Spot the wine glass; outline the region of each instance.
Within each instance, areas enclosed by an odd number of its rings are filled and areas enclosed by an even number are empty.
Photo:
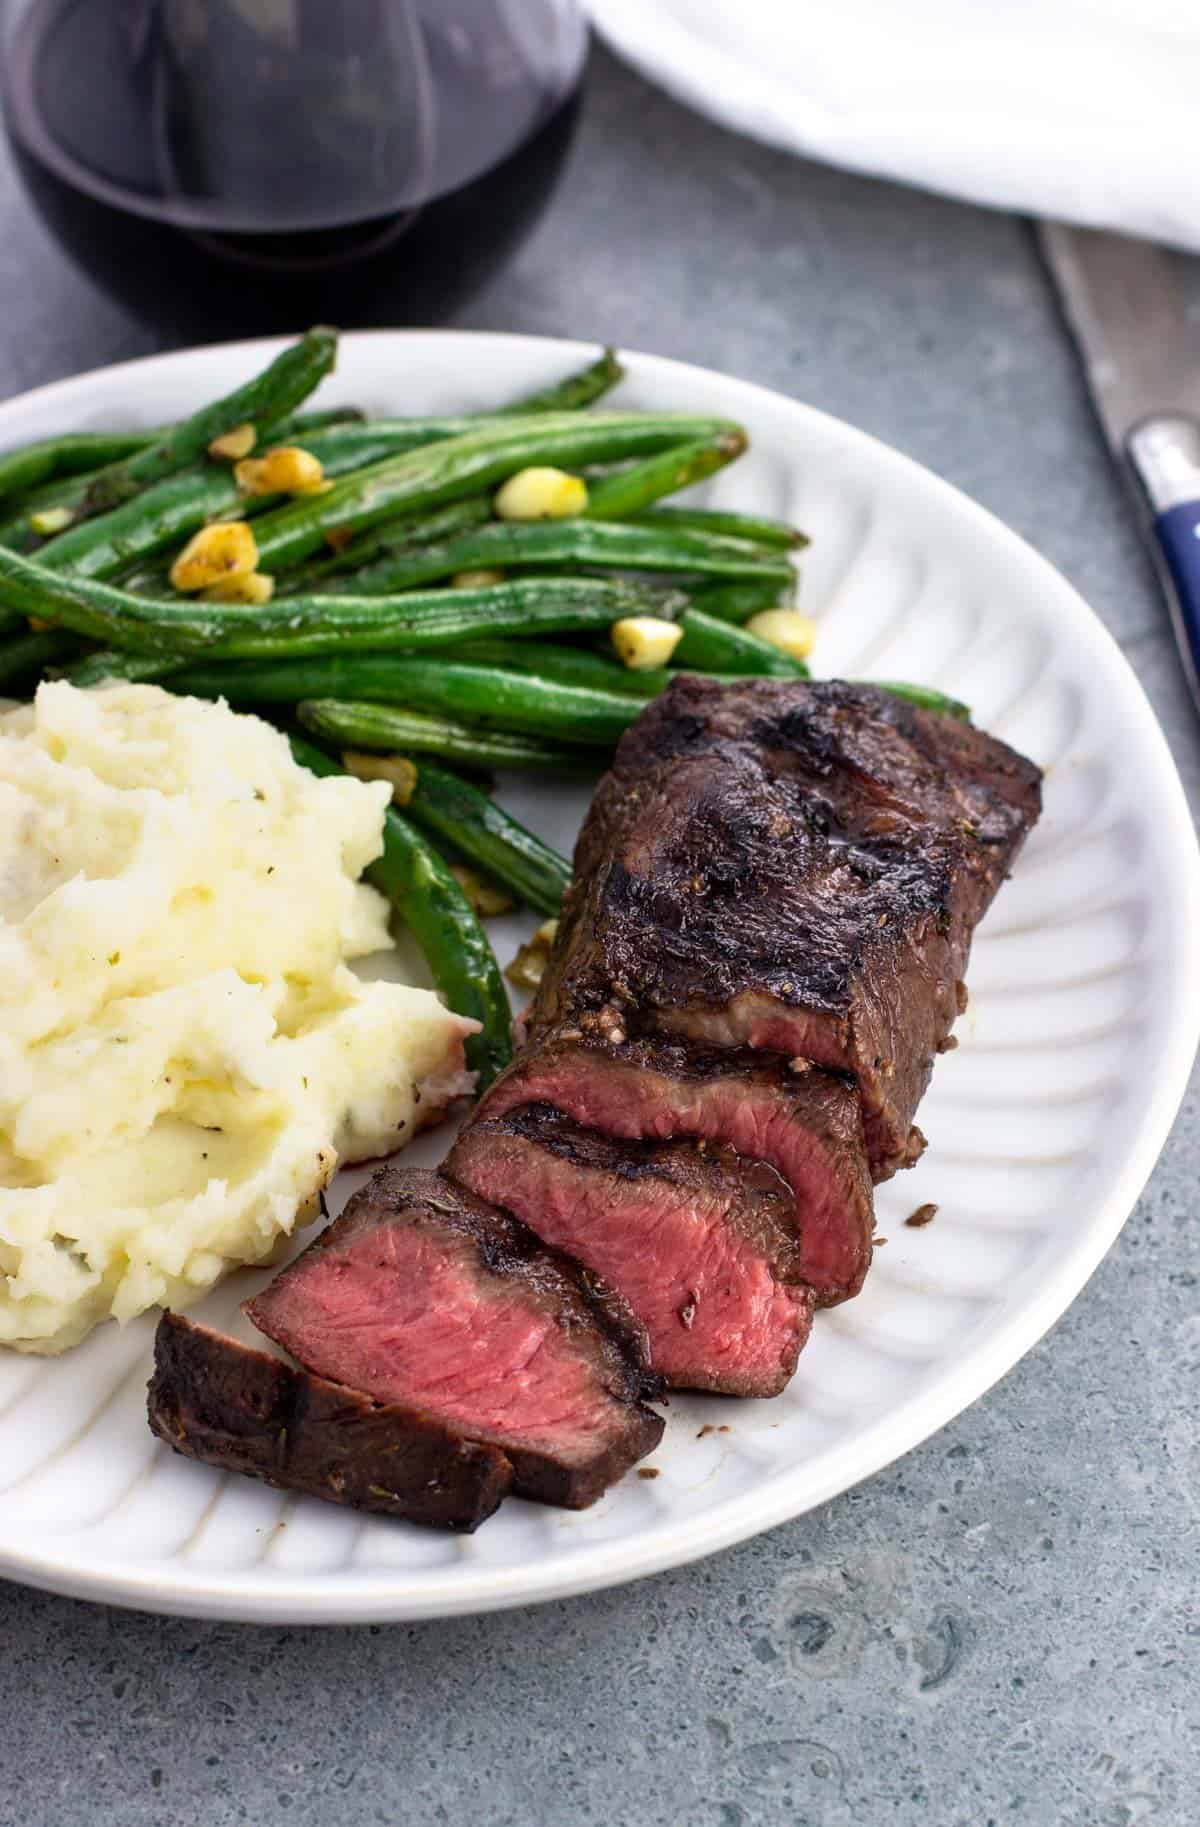
[[[184,334],[225,334],[326,320],[341,324],[431,321],[443,316],[482,285],[531,228],[552,192],[574,130],[588,34],[577,0],[9,0],[4,9],[2,94],[8,135],[32,200],[65,248],[89,274],[141,315]]]

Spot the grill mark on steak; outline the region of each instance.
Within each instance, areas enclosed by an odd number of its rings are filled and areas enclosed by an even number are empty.
[[[728,686],[685,675],[649,706],[622,739],[581,832],[557,946],[529,1017],[529,1036],[566,1027],[640,1035],[668,1031],[708,1046],[766,1049],[852,1073],[859,1085],[872,1172],[880,1180],[913,1159],[912,1119],[939,1050],[953,1024],[972,933],[1040,811],[1040,773],[1030,763],[982,731],[916,709],[873,687],[756,679]]]
[[[814,1069],[796,1072],[782,1061],[750,1050],[704,1050],[662,1036],[616,1044],[569,1029],[546,1031],[528,1045],[490,1090],[466,1130],[532,1103],[552,1104],[582,1127],[631,1142],[692,1138],[734,1150],[748,1185],[761,1162],[779,1175],[794,1193],[789,1221],[795,1241],[796,1277],[812,1287],[819,1305],[833,1304],[857,1293],[869,1265],[874,1218],[857,1091],[847,1077]]]
[[[252,1322],[315,1374],[331,1377],[380,1401],[418,1406],[459,1432],[499,1447],[511,1461],[518,1493],[571,1508],[585,1507],[660,1441],[664,1423],[642,1400],[660,1386],[644,1369],[644,1337],[615,1296],[565,1257],[539,1243],[525,1226],[432,1173],[388,1167],[351,1199],[341,1217],[244,1309]]]
[[[513,1469],[503,1452],[447,1429],[432,1417],[407,1408],[377,1404],[359,1392],[307,1373],[173,1312],[165,1312],[156,1331],[153,1376],[148,1389],[148,1420],[153,1433],[178,1453],[216,1468],[247,1474],[276,1487],[416,1523],[470,1532],[493,1513],[513,1482]]]
[[[497,1116],[484,1115],[464,1129],[444,1168],[481,1196],[538,1226],[539,1235],[571,1253],[620,1291],[647,1330],[651,1364],[672,1386],[747,1396],[774,1396],[788,1383],[811,1325],[812,1293],[802,1280],[791,1190],[771,1166],[741,1159],[731,1148],[692,1141],[622,1141],[580,1126],[548,1103],[531,1103]]]

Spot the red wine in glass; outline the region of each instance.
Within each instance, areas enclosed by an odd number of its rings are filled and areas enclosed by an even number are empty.
[[[320,320],[346,324],[436,322],[477,290],[515,249],[548,202],[573,135],[587,45],[587,30],[575,0],[12,0],[6,16],[2,82],[6,127],[24,181],[45,222],[84,270],[140,316],[192,337],[289,328]]]

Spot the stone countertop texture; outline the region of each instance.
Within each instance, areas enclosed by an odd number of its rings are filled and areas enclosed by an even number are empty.
[[[1194,1221],[1200,1112],[1194,1088],[1148,1189],[1102,1269],[1048,1337],[984,1399],[899,1463],[811,1515],[691,1568],[571,1603],[418,1627],[310,1630],[231,1626],[127,1614],[0,1584],[1,1826],[359,1827],[367,1823],[486,1823],[488,1827],[884,1827],[1191,1827],[1200,1817],[1196,1651],[1200,1441],[1195,1418],[1200,1253]],[[1200,740],[1154,583],[1096,430],[1027,227],[1021,221],[774,155],[692,117],[599,51],[577,147],[550,213],[510,270],[457,321],[465,326],[600,338],[712,366],[810,401],[898,446],[985,504],[1066,572],[1120,640],[1161,717],[1194,805],[1200,805]],[[160,341],[94,293],[47,243],[6,164],[0,167],[0,394],[154,350]]]

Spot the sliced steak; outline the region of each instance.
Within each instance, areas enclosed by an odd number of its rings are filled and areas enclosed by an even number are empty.
[[[762,1048],[850,1073],[859,1084],[872,1171],[880,1180],[911,1160],[921,1145],[909,1132],[935,1056],[955,1020],[971,937],[1040,809],[1040,773],[1031,763],[978,729],[918,710],[877,687],[758,679],[728,686],[685,675],[649,706],[622,739],[580,835],[558,945],[530,1016],[529,1034],[571,1028],[604,1036],[670,1031],[708,1046]]]
[[[354,1390],[315,1376],[169,1311],[158,1324],[148,1406],[150,1429],[177,1452],[221,1469],[243,1472],[275,1486],[412,1522],[470,1531],[492,1514],[513,1483],[512,1465],[498,1448],[467,1439],[411,1408],[381,1405]]]
[[[586,1128],[629,1140],[699,1139],[731,1148],[748,1163],[767,1163],[793,1191],[790,1219],[795,1279],[812,1286],[819,1304],[833,1304],[857,1293],[870,1262],[873,1206],[857,1091],[850,1080],[818,1069],[793,1069],[786,1062],[747,1050],[705,1051],[667,1038],[608,1042],[567,1031],[542,1031],[490,1090],[463,1138],[485,1119],[498,1119],[526,1104],[550,1104]],[[515,1208],[541,1234],[554,1243],[535,1211]],[[618,1275],[599,1270],[625,1292],[641,1319],[645,1318]],[[692,1273],[684,1259],[675,1268],[680,1278]]]
[[[244,1309],[256,1325],[314,1373],[330,1377],[384,1403],[412,1406],[435,1416],[445,1426],[500,1448],[511,1459],[518,1493],[571,1508],[585,1507],[660,1441],[664,1423],[640,1398],[656,1385],[643,1369],[645,1344],[616,1299],[565,1258],[542,1246],[527,1228],[432,1173],[388,1167],[352,1198],[341,1217]]]
[[[747,1396],[772,1396],[787,1385],[811,1325],[812,1293],[801,1281],[791,1192],[773,1169],[703,1142],[621,1142],[580,1127],[549,1104],[533,1104],[468,1125],[448,1158],[444,1170],[481,1196],[537,1226],[539,1237],[569,1253],[618,1291],[647,1331],[651,1367],[672,1386]]]

